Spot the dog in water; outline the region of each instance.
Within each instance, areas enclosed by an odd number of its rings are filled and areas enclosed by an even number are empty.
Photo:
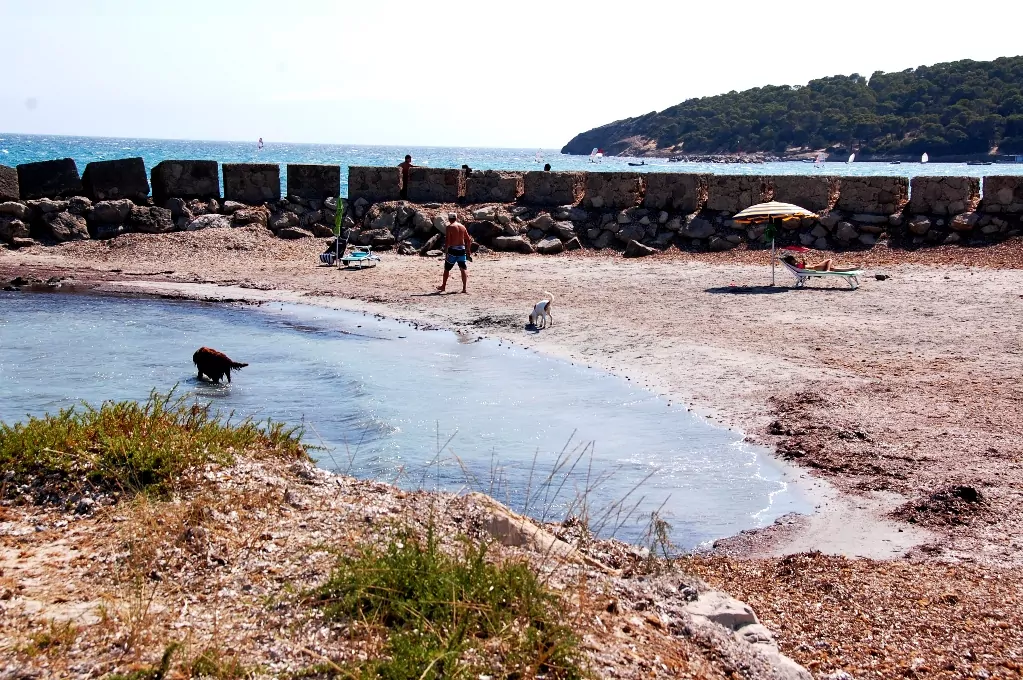
[[[537,328],[546,328],[550,319],[551,326],[554,322],[551,313],[554,297],[551,293],[545,291],[543,294],[544,298],[535,305],[529,317],[529,323]]]
[[[228,356],[214,349],[206,347],[202,347],[193,354],[193,362],[198,370],[198,378],[202,379],[204,375],[217,385],[226,374],[227,382],[231,383],[231,369],[240,369],[249,365],[245,363],[234,362]]]

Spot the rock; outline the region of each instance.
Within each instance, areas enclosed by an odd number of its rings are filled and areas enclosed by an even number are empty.
[[[247,204],[232,200],[224,200],[221,206],[222,212],[229,215],[246,208],[249,207]]]
[[[733,243],[725,238],[714,236],[708,240],[708,248],[713,251],[723,251],[735,248],[737,244]]]
[[[669,219],[669,214],[665,211],[661,211],[658,216],[658,223],[663,225],[667,223]]]
[[[11,246],[16,249],[21,248],[30,247],[36,245],[36,241],[30,238],[24,238],[14,237],[11,241]]]
[[[448,222],[446,215],[438,214],[434,216],[432,221],[434,229],[441,234],[446,234],[446,230]]]
[[[527,223],[528,229],[536,229],[545,234],[555,223],[554,219],[547,213],[542,213],[535,218]]]
[[[617,223],[621,225],[628,224],[633,220],[627,211],[623,210],[617,214],[616,219]]]
[[[210,198],[208,199],[191,199],[186,202],[186,208],[192,215],[196,216],[213,213],[218,213],[220,209],[218,202],[214,199]]]
[[[711,591],[703,594],[694,602],[688,603],[683,609],[693,617],[699,617],[734,631],[753,624],[759,624],[759,621],[751,608],[746,604],[718,591]]]
[[[134,231],[145,233],[165,233],[174,230],[175,226],[172,220],[170,211],[164,208],[132,205],[129,216],[128,221]]]
[[[857,238],[858,233],[851,223],[842,221],[844,222],[839,222],[834,231],[834,237],[840,241],[848,242]]]
[[[705,238],[709,237],[715,233],[715,228],[708,220],[701,218],[694,218],[686,224],[686,226],[680,230],[681,235],[690,238]]]
[[[93,237],[98,240],[106,240],[114,238],[124,233],[128,233],[128,230],[124,224],[118,223],[99,223],[92,227]]]
[[[527,232],[527,236],[531,241],[535,242],[545,237],[545,233],[541,229],[531,229]]]
[[[333,236],[333,227],[325,225],[321,223],[315,223],[307,226],[307,229],[312,232],[315,237],[324,238]]]
[[[397,253],[400,255],[413,255],[418,253],[417,249],[408,241],[400,241],[397,245]]]
[[[498,236],[493,239],[493,246],[494,250],[519,252],[525,254],[534,253],[534,248],[526,239],[521,236]]]
[[[61,212],[68,210],[68,201],[64,200],[54,200],[47,198],[29,201],[28,200],[27,205],[32,208],[43,214]]]
[[[907,225],[910,232],[917,235],[924,235],[931,227],[931,221],[925,216],[914,216]]]
[[[0,239],[8,243],[12,243],[15,238],[30,238],[30,230],[26,223],[17,218],[0,216]]]
[[[643,239],[646,233],[646,229],[639,224],[629,224],[621,228],[616,234],[616,238],[624,243],[628,243],[635,240],[637,241]]]
[[[432,224],[431,219],[428,214],[417,209],[413,214],[412,221],[414,229],[419,233],[429,233],[432,229]]]
[[[879,281],[883,281],[888,279],[890,275],[882,274],[875,274],[875,279]]]
[[[392,229],[396,226],[395,213],[393,212],[384,212],[370,222],[369,226],[373,229]]]
[[[575,227],[571,222],[563,221],[555,222],[551,229],[561,240],[568,240],[575,237]]]
[[[754,623],[739,628],[734,634],[736,638],[749,644],[757,644],[776,645],[776,638],[772,631],[759,623]]]
[[[665,231],[657,234],[655,241],[656,247],[663,248],[669,245],[671,241],[674,237],[673,233]]]
[[[954,231],[963,232],[972,230],[979,220],[978,220],[975,212],[968,215],[960,214],[955,216],[950,223],[950,228]]]
[[[318,222],[329,221],[321,210],[308,210],[301,215],[299,220],[300,226],[306,227],[307,226]]]
[[[391,246],[397,241],[389,229],[383,228],[373,229],[365,230],[358,234],[355,241],[357,245],[370,246],[378,244],[381,246]]]
[[[171,211],[172,219],[176,220],[188,211],[187,205],[183,198],[170,198],[164,203],[163,207]]]
[[[97,223],[104,224],[122,224],[129,219],[134,204],[129,199],[121,199],[114,201],[102,201],[93,205],[92,214],[92,220]]]
[[[799,235],[799,240],[801,245],[806,246],[811,246],[816,238],[814,235],[808,233],[804,233]]]
[[[666,229],[672,232],[679,232],[682,227],[682,223],[681,218],[676,217],[669,220],[665,225]]]
[[[150,188],[143,159],[139,157],[92,162],[88,163],[82,175],[81,180],[85,194],[95,201],[130,199],[137,202],[144,202],[149,195]]]
[[[867,233],[859,235],[858,239],[860,243],[866,246],[872,246],[876,244],[877,238],[872,234],[865,234]]]
[[[86,197],[78,196],[69,198],[68,203],[68,211],[87,218],[93,207],[92,201]]]
[[[565,248],[564,243],[559,238],[553,237],[549,237],[541,240],[536,244],[536,251],[541,254],[557,254],[563,252]]]
[[[851,217],[852,221],[863,224],[884,224],[889,223],[890,216],[885,215],[863,214],[856,214]]]
[[[644,216],[639,220],[639,224],[645,227],[650,225],[651,221],[649,217],[648,216]]]
[[[230,218],[232,225],[237,227],[252,224],[259,224],[264,227],[268,225],[269,213],[265,208],[260,207],[258,208],[247,208],[235,211]]]
[[[420,254],[426,257],[437,258],[441,257],[445,254],[442,250],[436,249],[432,249]]]
[[[822,237],[826,237],[828,234],[828,230],[823,227],[822,225],[818,224],[810,232],[810,234],[814,239]]]
[[[230,228],[232,225],[230,216],[215,214],[206,214],[196,218],[186,226],[186,231],[194,231],[211,228]]]
[[[601,196],[594,196],[589,199],[591,207],[595,209],[601,209],[604,205],[604,198]]]
[[[612,243],[615,234],[610,230],[603,230],[594,242],[594,247],[599,250],[607,247]]]
[[[419,250],[419,254],[422,256],[428,256],[428,253],[436,249],[441,240],[441,234],[434,234]]]
[[[294,226],[290,226],[282,229],[277,233],[278,238],[289,239],[310,238],[314,235],[308,230]]]
[[[656,249],[642,244],[635,240],[628,241],[628,243],[623,254],[624,257],[631,258],[643,257],[657,253]]]
[[[268,227],[275,232],[289,226],[298,226],[299,222],[298,214],[288,211],[272,213],[268,221]]]
[[[564,242],[564,249],[567,251],[577,250],[582,248],[582,245],[577,237],[574,237]]]
[[[827,250],[829,246],[827,239],[822,237],[817,239],[813,244],[813,248],[820,250]]]
[[[741,235],[733,233],[726,236],[724,238],[731,243],[737,245],[742,243],[742,239]]]
[[[590,216],[588,212],[581,208],[574,207],[569,210],[567,217],[568,220],[574,222],[585,222],[589,220]]]
[[[957,243],[961,240],[961,234],[954,232],[947,235],[942,243],[948,244],[952,244]]]
[[[66,212],[51,212],[43,214],[43,221],[50,236],[59,242],[85,240],[90,238],[85,219],[81,216]]]
[[[836,213],[830,213],[819,218],[820,224],[830,231],[830,230],[834,229],[841,220],[841,215]]]
[[[897,227],[902,226],[903,222],[903,217],[901,213],[889,215],[888,225],[893,227]]]
[[[989,235],[996,233],[1001,229],[997,224],[992,223],[980,228],[980,231],[982,234]]]
[[[591,241],[597,239],[600,235],[602,230],[598,228],[591,228],[586,231],[586,237]]]
[[[497,212],[495,206],[486,206],[484,207],[473,211],[473,219],[479,221],[484,220],[488,220],[492,221],[497,219],[496,214]]]
[[[0,204],[0,216],[5,216],[25,221],[29,220],[31,214],[31,210],[27,205],[17,202],[9,201]]]
[[[885,225],[859,225],[859,231],[863,233],[878,235],[885,232],[887,228]]]

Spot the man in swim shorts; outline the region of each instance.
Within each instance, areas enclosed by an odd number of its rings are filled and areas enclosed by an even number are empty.
[[[457,264],[460,269],[462,284],[462,293],[467,293],[467,260],[471,262],[471,248],[472,240],[465,226],[458,222],[456,213],[449,213],[449,223],[446,230],[445,239],[446,252],[442,284],[438,289],[441,293],[445,291],[450,271]]]

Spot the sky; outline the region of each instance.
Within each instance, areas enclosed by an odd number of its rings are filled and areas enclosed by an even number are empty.
[[[990,28],[984,17],[1023,17],[1016,0],[988,0],[980,16],[949,2],[871,0],[835,3],[816,1],[735,2],[555,0],[465,1],[195,0],[0,0],[0,24],[6,65],[0,95],[0,132],[102,136],[396,145],[560,148],[575,134],[615,120],[666,108],[687,99],[771,84],[802,84],[820,76],[897,70],[961,59],[988,60],[1022,51],[998,36],[984,39]]]

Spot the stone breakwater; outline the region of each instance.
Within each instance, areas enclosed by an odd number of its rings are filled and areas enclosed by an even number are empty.
[[[883,240],[906,247],[958,243],[980,245],[1023,233],[1023,177],[921,177],[733,176],[671,173],[462,171],[457,169],[413,168],[405,187],[397,167],[350,167],[345,228],[354,243],[407,253],[438,254],[448,211],[457,211],[477,241],[495,250],[550,254],[578,248],[621,248],[627,256],[642,256],[673,245],[686,250],[726,250],[763,242],[764,227],[737,224],[731,216],[754,203],[771,200],[791,202],[818,213],[818,217],[783,223],[777,241],[833,250],[868,248]],[[12,247],[92,238],[105,240],[127,232],[158,233],[260,224],[280,238],[331,237],[340,184],[339,165],[287,165],[287,196],[281,197],[280,167],[273,164],[222,164],[212,161],[164,160],[147,175],[141,158],[91,162],[80,176],[72,158],[24,164],[15,169],[0,166],[0,241]]]

